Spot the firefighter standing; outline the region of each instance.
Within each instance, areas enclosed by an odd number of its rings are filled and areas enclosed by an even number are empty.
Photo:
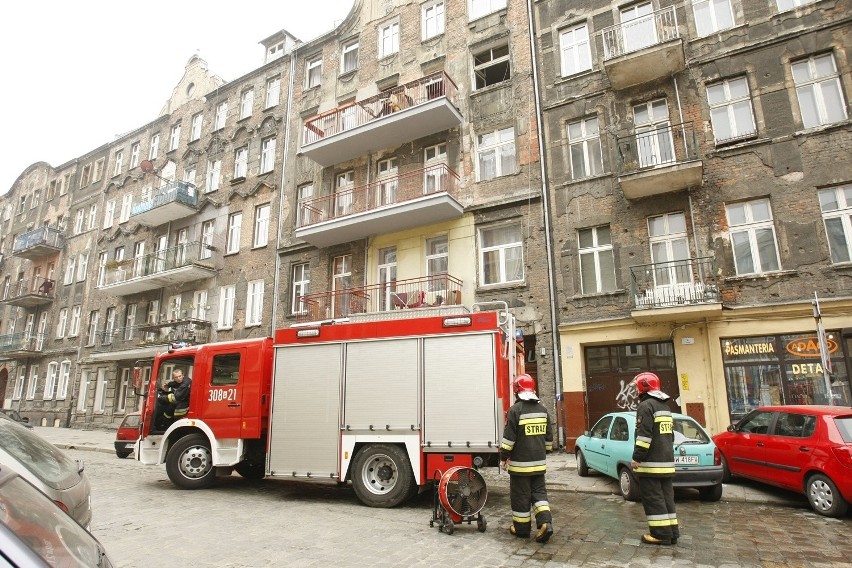
[[[670,397],[660,390],[660,378],[653,373],[644,372],[637,375],[633,381],[639,394],[640,401],[636,414],[636,439],[632,460],[632,466],[640,491],[650,533],[641,537],[642,543],[661,545],[676,544],[679,537],[679,528],[676,514],[672,481],[675,474],[673,446],[673,422],[670,409],[665,402]]]
[[[172,380],[165,385],[164,389],[161,389],[157,399],[160,412],[161,420],[156,421],[160,429],[165,430],[174,421],[185,416],[188,410],[191,385],[192,381],[190,377],[185,377],[181,369],[175,369],[172,374]]]
[[[510,495],[513,523],[509,532],[518,537],[529,538],[531,531],[531,508],[538,528],[534,539],[541,543],[547,542],[553,533],[553,523],[545,484],[546,462],[546,453],[552,450],[553,433],[547,409],[541,404],[536,394],[534,380],[528,374],[521,374],[514,380],[513,387],[517,400],[507,413],[506,424],[501,442],[501,467],[508,470],[510,477]]]

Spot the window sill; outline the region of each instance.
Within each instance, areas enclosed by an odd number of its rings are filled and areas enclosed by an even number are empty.
[[[798,274],[798,270],[780,270],[771,272],[747,274],[724,277],[723,282],[738,282],[763,280],[788,276]]]
[[[566,180],[560,187],[565,187],[578,184],[591,182],[596,181],[603,178],[608,178],[612,177],[612,172],[603,172],[603,173],[591,175],[591,176],[581,178]]]
[[[795,138],[832,131],[832,130],[844,128],[852,124],[852,119],[848,118],[847,119],[833,123],[820,125],[806,129],[795,131],[792,136]]]
[[[236,185],[241,183],[245,181],[247,177],[243,176],[240,176],[242,177],[237,177],[230,180],[230,185]]]
[[[246,329],[254,328],[258,328],[262,326],[263,325],[262,322],[257,322],[259,323],[248,323],[243,327]]]
[[[483,285],[477,285],[475,292],[478,293],[484,293],[504,290],[508,290],[522,288],[527,286],[527,282],[524,280],[520,281],[505,282]]]
[[[217,327],[217,331],[229,331],[233,330],[233,328],[232,326],[228,326],[226,327]]]
[[[258,245],[253,245],[251,249],[249,250],[256,250],[265,249],[268,247],[268,243],[264,243],[266,244]]]
[[[627,289],[617,289],[610,291],[605,292],[587,293],[582,293],[576,294],[571,297],[572,300],[583,299],[599,298],[603,298],[619,296],[627,294]]]
[[[239,251],[235,251],[227,252],[227,251],[223,253],[223,256],[231,256],[239,254]]]

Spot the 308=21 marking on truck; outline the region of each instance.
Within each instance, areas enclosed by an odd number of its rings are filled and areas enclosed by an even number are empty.
[[[235,401],[237,398],[237,389],[231,388],[225,389],[210,390],[208,396],[208,401],[212,402],[219,401]]]

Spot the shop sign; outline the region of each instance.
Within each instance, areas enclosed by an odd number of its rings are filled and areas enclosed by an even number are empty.
[[[785,348],[787,352],[798,357],[819,358],[821,355],[819,341],[816,336],[795,338],[787,342]],[[839,346],[835,340],[827,337],[826,342],[828,349],[828,354],[832,354],[838,350]]]
[[[776,352],[774,342],[744,343],[737,343],[733,341],[726,341],[724,347],[725,356],[737,356],[763,354],[775,354]]]

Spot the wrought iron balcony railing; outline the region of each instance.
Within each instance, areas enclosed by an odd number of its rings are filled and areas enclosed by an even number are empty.
[[[651,13],[601,30],[600,34],[602,38],[604,50],[604,61],[608,60],[655,45],[663,43],[679,37],[676,6],[671,6]]]
[[[57,228],[46,226],[42,226],[23,233],[16,238],[13,245],[13,255],[23,252],[34,247],[43,246],[60,249],[64,246],[64,231]]]
[[[462,281],[446,273],[424,277],[407,279],[305,295],[300,298],[302,310],[296,314],[298,322],[305,322],[347,317],[352,314],[369,313],[401,309],[414,309],[418,308],[461,304]]]
[[[297,227],[301,228],[321,222],[345,217],[410,201],[427,195],[445,192],[454,196],[459,186],[459,175],[445,164],[436,165],[399,175],[380,179],[369,184],[337,191],[333,194],[309,199],[299,203],[298,210]]]
[[[141,279],[186,266],[195,265],[214,269],[214,247],[201,242],[188,242],[177,246],[121,261],[108,261],[105,267],[104,276],[102,287],[137,279]]]
[[[694,126],[691,122],[673,125],[662,124],[639,128],[629,134],[616,137],[619,159],[619,174],[626,174],[654,168],[675,165],[680,163],[698,159],[698,145]]]
[[[44,333],[22,332],[0,336],[0,354],[23,353],[31,352],[35,353],[42,352],[47,335]]]
[[[13,301],[28,296],[38,296],[46,301],[55,299],[55,280],[49,279],[42,277],[37,277],[30,280],[20,280],[16,282],[10,282],[3,291],[2,301]]]
[[[712,257],[702,257],[682,260],[640,265],[630,267],[632,286],[632,294],[636,309],[658,308],[721,302],[721,298]]]
[[[162,206],[175,202],[182,203],[191,207],[197,207],[198,199],[198,193],[196,188],[193,184],[183,181],[171,181],[166,185],[155,190],[149,198],[141,200],[133,205],[131,212],[131,216],[142,214]]]
[[[157,324],[145,324],[104,330],[97,335],[94,351],[99,352],[105,352],[120,351],[145,347],[178,343],[195,344],[208,343],[210,339],[211,321],[189,318],[179,320]]]

